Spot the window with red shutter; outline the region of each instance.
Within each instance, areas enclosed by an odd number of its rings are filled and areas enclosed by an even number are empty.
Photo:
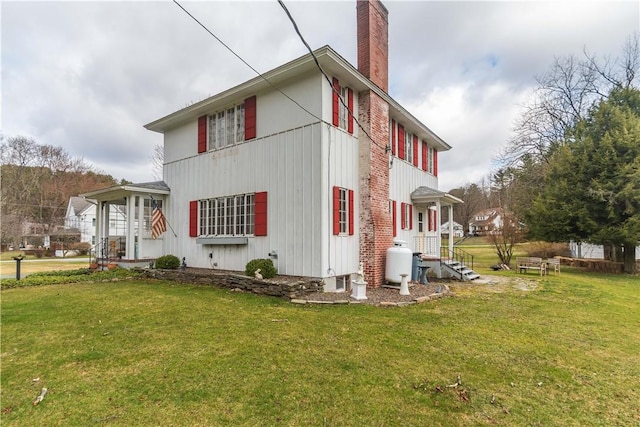
[[[198,136],[197,147],[198,153],[202,153],[207,151],[207,115],[198,118]]]
[[[349,202],[348,207],[349,211],[348,215],[349,221],[349,235],[354,235],[354,191],[352,190],[348,190],[348,196]]]
[[[422,141],[422,169],[425,171],[427,171],[428,167],[427,159],[428,159],[427,155],[428,151],[428,147],[425,141]]]
[[[190,201],[189,208],[189,237],[198,237],[198,206],[199,202],[196,200]]]
[[[244,121],[244,139],[248,140],[256,138],[257,132],[257,113],[256,96],[248,97],[244,102],[244,115],[245,113]]]
[[[438,177],[438,153],[435,149],[433,153],[434,159],[434,176]]]
[[[405,203],[401,203],[401,229],[406,229],[406,205]]]
[[[333,124],[335,127],[339,126],[339,115],[340,109],[339,107],[340,103],[339,99],[340,87],[339,82],[337,78],[333,78],[332,102]]]
[[[398,125],[398,157],[404,160],[405,158],[405,135],[404,128],[402,125]]]
[[[350,134],[353,134],[354,130],[354,121],[353,110],[354,106],[353,91],[350,87],[347,91],[348,95],[347,99],[348,111],[348,129],[347,129]]]
[[[255,225],[254,236],[267,236],[267,207],[267,192],[255,192]]]
[[[418,140],[417,136],[414,135],[413,138],[413,165],[417,167],[418,167],[419,160],[418,153]]]

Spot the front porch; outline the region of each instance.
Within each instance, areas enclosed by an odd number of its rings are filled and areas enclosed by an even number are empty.
[[[421,186],[411,193],[411,200],[418,214],[418,235],[413,237],[413,251],[420,254],[423,261],[435,273],[438,278],[453,277],[462,280],[472,280],[479,277],[473,270],[473,256],[454,246],[454,239],[449,237],[447,246],[442,246],[441,223],[443,209],[448,209],[448,236],[454,236],[453,205],[463,203],[463,201],[449,194],[425,186]]]
[[[143,266],[148,264],[163,254],[163,236],[153,239],[151,233],[153,206],[154,200],[161,210],[170,191],[164,181],[145,183],[120,185],[83,194],[82,196],[96,203],[96,240],[93,252],[98,263],[114,263],[124,267]],[[112,205],[118,206],[118,211],[124,213],[125,223],[124,234],[110,234],[112,220],[110,214]]]

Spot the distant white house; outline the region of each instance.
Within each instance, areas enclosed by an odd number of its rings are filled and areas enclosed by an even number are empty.
[[[468,233],[474,235],[485,235],[492,234],[497,229],[501,228],[503,212],[502,208],[489,208],[478,212],[474,215],[472,220],[469,224]]]
[[[93,247],[96,243],[96,204],[89,201],[83,197],[73,196],[70,197],[65,218],[65,229],[74,228],[79,230],[80,234],[80,241],[90,243]],[[111,204],[109,216],[109,236],[113,237],[124,236],[126,231],[126,215],[119,205]]]
[[[453,222],[453,237],[463,237],[464,233],[464,229],[462,225],[454,221]],[[448,237],[449,231],[449,222],[447,221],[441,225],[440,232],[443,235],[447,235]]]
[[[600,259],[604,259],[604,249],[602,245],[598,245],[586,243],[579,243],[572,240],[569,244],[570,251],[573,258]],[[640,245],[636,249],[636,259],[640,259]]]

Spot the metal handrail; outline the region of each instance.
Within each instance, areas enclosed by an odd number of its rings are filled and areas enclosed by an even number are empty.
[[[453,250],[451,250],[447,247],[443,246],[440,249],[440,255],[441,263],[444,263],[444,261],[455,261],[473,270],[474,268],[474,256],[471,254],[459,248],[454,246]],[[462,269],[459,273],[461,281],[463,278]]]

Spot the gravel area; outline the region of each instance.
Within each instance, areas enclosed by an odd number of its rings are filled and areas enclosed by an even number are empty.
[[[330,293],[326,292],[309,294],[305,299],[309,303],[338,303],[343,302],[377,305],[402,305],[426,299],[425,297],[436,298],[443,296],[451,296],[452,294],[449,288],[450,281],[444,280],[430,279],[430,283],[424,285],[417,283],[410,283],[409,288],[410,295],[400,295],[398,289],[382,287],[374,288],[367,288],[366,293],[367,300],[357,300],[351,297],[351,291],[346,292]],[[438,294],[438,296],[434,297],[433,294]]]

